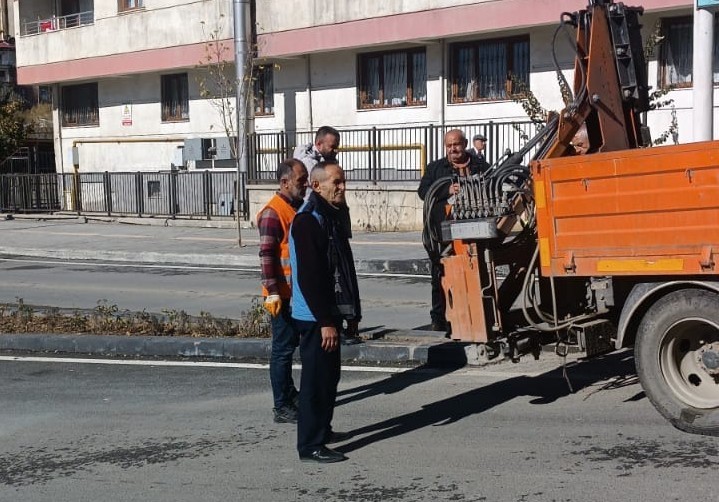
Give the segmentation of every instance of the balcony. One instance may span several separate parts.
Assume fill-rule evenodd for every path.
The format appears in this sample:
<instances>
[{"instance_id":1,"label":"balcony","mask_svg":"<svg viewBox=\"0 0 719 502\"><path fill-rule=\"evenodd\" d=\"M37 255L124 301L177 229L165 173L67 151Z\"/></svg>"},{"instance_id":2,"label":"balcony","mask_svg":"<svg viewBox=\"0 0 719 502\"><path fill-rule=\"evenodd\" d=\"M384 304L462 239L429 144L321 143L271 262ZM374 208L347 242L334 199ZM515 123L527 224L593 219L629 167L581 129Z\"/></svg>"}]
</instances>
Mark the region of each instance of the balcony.
<instances>
[{"instance_id":1,"label":"balcony","mask_svg":"<svg viewBox=\"0 0 719 502\"><path fill-rule=\"evenodd\" d=\"M86 11L62 16L53 16L49 18L35 20L37 21L23 22L22 25L21 36L37 35L38 34L82 26L94 24L94 11Z\"/></svg>"}]
</instances>

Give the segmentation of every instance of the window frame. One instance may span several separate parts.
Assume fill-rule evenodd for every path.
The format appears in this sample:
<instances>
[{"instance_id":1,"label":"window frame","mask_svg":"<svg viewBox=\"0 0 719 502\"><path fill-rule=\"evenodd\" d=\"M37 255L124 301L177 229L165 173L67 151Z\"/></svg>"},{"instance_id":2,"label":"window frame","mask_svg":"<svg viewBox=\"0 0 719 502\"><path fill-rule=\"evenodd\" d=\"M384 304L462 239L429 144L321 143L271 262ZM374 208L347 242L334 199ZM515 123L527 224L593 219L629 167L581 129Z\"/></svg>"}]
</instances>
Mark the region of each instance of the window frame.
<instances>
[{"instance_id":1,"label":"window frame","mask_svg":"<svg viewBox=\"0 0 719 502\"><path fill-rule=\"evenodd\" d=\"M99 127L100 123L99 118L99 100L98 96L99 92L97 82L61 86L62 118L62 127L70 128L71 127ZM90 111L86 113L89 118L88 120L84 120L69 121L68 116L72 114L67 110L68 102L77 101L82 101L82 98L88 98L89 103L86 107ZM70 90L73 90L73 97L69 96ZM75 110L72 115L78 114Z\"/></svg>"},{"instance_id":2,"label":"window frame","mask_svg":"<svg viewBox=\"0 0 719 502\"><path fill-rule=\"evenodd\" d=\"M669 46L669 25L676 23L688 24L690 33L693 38L693 16L674 16L661 19L661 35L665 37L659 49L657 82L660 89L688 89L693 88L693 67L690 82L672 83L668 82L669 74L667 61ZM714 14L714 34L712 63L713 85L718 87L719 83L719 53L717 53L719 42L719 15ZM689 54L691 55L693 65L693 54L690 50Z\"/></svg>"},{"instance_id":3,"label":"window frame","mask_svg":"<svg viewBox=\"0 0 719 502\"><path fill-rule=\"evenodd\" d=\"M419 47L415 48L411 48L361 53L357 54L357 110L366 110L396 108L402 108L416 106L427 106L427 95L426 91L427 71L427 62L426 47ZM404 54L407 59L407 80L405 90L405 104L384 104L384 95L385 91L384 76L384 57L396 54ZM380 65L379 79L378 104L368 103L368 94L366 88L366 82L368 79L366 75L368 70L366 66L371 58L381 58ZM424 100L420 100L414 99L415 90L412 85L414 81L414 68L411 59L414 54L420 54L424 55L425 61L425 96Z\"/></svg>"},{"instance_id":4,"label":"window frame","mask_svg":"<svg viewBox=\"0 0 719 502\"><path fill-rule=\"evenodd\" d=\"M144 10L145 6L144 5L144 0L118 0L117 7L119 13L132 12L140 10ZM128 4L133 1L138 4L135 6L129 6Z\"/></svg>"},{"instance_id":5,"label":"window frame","mask_svg":"<svg viewBox=\"0 0 719 502\"><path fill-rule=\"evenodd\" d=\"M161 89L160 105L161 109L161 123L167 123L188 122L190 119L189 102L189 77L186 71L181 73L177 73L161 75L161 81L160 85ZM173 89L168 89L173 82L182 82L184 89L179 89L178 104L168 103L169 98L166 94ZM175 113L169 113L170 108L175 108Z\"/></svg>"},{"instance_id":6,"label":"window frame","mask_svg":"<svg viewBox=\"0 0 719 502\"><path fill-rule=\"evenodd\" d=\"M274 116L275 111L274 104L274 69L272 64L268 64L253 67L253 104L255 116L264 117ZM269 83L271 91L269 94L269 99L271 102L269 112L265 112L267 97L266 88L268 73L269 75Z\"/></svg>"},{"instance_id":7,"label":"window frame","mask_svg":"<svg viewBox=\"0 0 719 502\"><path fill-rule=\"evenodd\" d=\"M515 97L521 96L522 92L515 92L510 75L511 71L514 66L514 46L520 44L526 44L527 63L526 74L527 79L524 83L528 89L531 70L531 47L529 34L512 36L449 43L449 74L447 90L448 94L447 99L449 104L459 104L508 101ZM478 80L480 68L480 47L487 44L505 43L507 47L505 64L508 71L504 81L504 96L499 98L490 96L480 96L480 86L475 84L474 95L469 99L459 98L457 77L458 77L457 67L458 51L462 49L472 48L475 68L474 78Z\"/></svg>"}]
</instances>

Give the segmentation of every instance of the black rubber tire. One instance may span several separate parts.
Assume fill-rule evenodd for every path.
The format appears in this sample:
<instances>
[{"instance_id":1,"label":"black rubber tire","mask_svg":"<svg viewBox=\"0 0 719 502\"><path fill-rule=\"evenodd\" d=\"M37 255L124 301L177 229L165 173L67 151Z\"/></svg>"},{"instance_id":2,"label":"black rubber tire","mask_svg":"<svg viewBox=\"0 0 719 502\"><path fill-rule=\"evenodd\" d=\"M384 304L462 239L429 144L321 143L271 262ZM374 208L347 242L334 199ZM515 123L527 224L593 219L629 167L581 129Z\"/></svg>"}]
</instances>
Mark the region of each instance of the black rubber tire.
<instances>
[{"instance_id":1,"label":"black rubber tire","mask_svg":"<svg viewBox=\"0 0 719 502\"><path fill-rule=\"evenodd\" d=\"M691 339L719 341L719 306L719 294L699 289L683 289L668 293L651 306L640 323L637 334L635 348L635 361L637 373L646 395L658 411L678 429L695 434L719 436L719 407L713 405L719 395L719 380L704 371L698 370L685 379L687 370L676 359L685 358L690 362L695 360L694 353L688 348ZM691 404L693 389L703 385L701 397L707 397L706 406L699 407ZM681 395L686 391L688 398Z\"/></svg>"}]
</instances>

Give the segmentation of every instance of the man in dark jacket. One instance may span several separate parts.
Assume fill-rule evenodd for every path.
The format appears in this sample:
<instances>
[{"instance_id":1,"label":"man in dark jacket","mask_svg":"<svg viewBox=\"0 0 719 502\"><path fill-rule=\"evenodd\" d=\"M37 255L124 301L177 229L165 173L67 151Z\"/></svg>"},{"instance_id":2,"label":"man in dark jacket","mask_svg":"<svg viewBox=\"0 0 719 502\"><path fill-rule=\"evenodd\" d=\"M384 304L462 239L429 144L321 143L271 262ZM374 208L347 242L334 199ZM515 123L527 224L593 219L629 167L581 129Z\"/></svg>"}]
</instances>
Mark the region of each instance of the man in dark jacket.
<instances>
[{"instance_id":1,"label":"man in dark jacket","mask_svg":"<svg viewBox=\"0 0 719 502\"><path fill-rule=\"evenodd\" d=\"M480 162L479 158L467 152L467 140L462 130L454 129L445 133L444 142L446 156L429 164L426 169L421 179L418 191L419 198L424 200L432 185L441 178L455 176L469 176L483 173L489 165ZM438 253L428 251L431 264L432 305L430 312L433 331L449 331L445 315L446 302L441 285L441 279L443 272ZM433 225L438 226L441 220L445 219L445 208L449 198L459 192L459 184L449 182L448 189L436 194L431 212L431 221L425 221L424 226Z\"/></svg>"},{"instance_id":2,"label":"man in dark jacket","mask_svg":"<svg viewBox=\"0 0 719 502\"><path fill-rule=\"evenodd\" d=\"M486 159L485 152L487 139L485 135L480 133L474 135L472 141L473 145L469 148L468 153L477 157L482 170L483 171L489 168L489 165Z\"/></svg>"},{"instance_id":3,"label":"man in dark jacket","mask_svg":"<svg viewBox=\"0 0 719 502\"><path fill-rule=\"evenodd\" d=\"M340 351L339 334L345 320L349 336L357 336L358 324L361 319L361 309L354 261L345 227L342 223L341 208L345 202L345 179L343 169L334 162L318 163L311 172L311 193L293 221L290 231L290 255L292 279L292 316L300 336L300 355L302 363L299 403L297 448L301 460L325 463L337 462L347 459L342 453L327 448L327 444L341 440L341 434L332 431L331 425L340 375Z\"/></svg>"}]
</instances>

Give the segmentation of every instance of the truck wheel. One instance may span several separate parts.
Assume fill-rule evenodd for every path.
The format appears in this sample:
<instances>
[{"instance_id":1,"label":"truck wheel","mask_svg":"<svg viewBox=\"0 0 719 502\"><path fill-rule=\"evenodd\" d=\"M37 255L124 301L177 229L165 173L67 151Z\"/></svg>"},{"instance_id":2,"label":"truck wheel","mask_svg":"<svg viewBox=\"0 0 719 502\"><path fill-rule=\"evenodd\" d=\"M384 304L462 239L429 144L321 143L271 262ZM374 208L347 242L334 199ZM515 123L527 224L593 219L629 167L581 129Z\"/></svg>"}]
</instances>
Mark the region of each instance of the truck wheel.
<instances>
[{"instance_id":1,"label":"truck wheel","mask_svg":"<svg viewBox=\"0 0 719 502\"><path fill-rule=\"evenodd\" d=\"M650 307L639 326L636 339L635 358L637 373L646 394L657 410L677 428L690 433L719 436L719 294L697 289L683 289L667 294Z\"/></svg>"}]
</instances>

